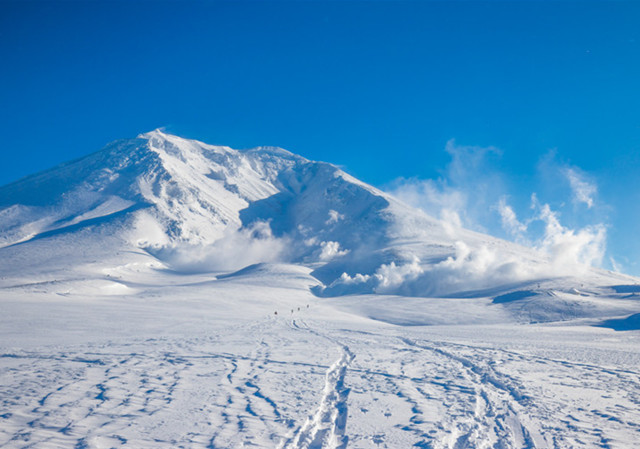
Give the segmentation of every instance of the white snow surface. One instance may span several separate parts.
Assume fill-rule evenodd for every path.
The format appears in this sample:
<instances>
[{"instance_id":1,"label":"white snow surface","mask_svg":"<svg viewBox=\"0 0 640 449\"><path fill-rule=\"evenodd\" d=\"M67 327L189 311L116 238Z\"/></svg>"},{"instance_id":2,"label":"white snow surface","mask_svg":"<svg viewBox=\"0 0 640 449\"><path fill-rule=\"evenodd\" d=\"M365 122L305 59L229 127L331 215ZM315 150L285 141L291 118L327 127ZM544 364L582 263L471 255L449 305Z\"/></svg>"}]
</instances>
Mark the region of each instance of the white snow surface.
<instances>
[{"instance_id":1,"label":"white snow surface","mask_svg":"<svg viewBox=\"0 0 640 449\"><path fill-rule=\"evenodd\" d=\"M635 448L640 441L640 280L586 266L438 221L326 163L311 161L278 148L233 149L184 139L158 130L117 142L96 153L0 188L0 447L15 448L413 448Z\"/></svg>"}]
</instances>

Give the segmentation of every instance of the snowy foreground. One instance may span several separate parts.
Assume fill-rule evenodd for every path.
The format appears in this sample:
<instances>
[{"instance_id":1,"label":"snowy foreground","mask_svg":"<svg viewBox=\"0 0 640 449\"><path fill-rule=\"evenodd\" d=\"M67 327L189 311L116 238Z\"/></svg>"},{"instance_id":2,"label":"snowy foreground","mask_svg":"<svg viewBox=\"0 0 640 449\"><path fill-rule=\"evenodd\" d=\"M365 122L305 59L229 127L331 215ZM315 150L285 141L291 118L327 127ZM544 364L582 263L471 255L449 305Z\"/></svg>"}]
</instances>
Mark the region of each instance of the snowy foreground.
<instances>
[{"instance_id":1,"label":"snowy foreground","mask_svg":"<svg viewBox=\"0 0 640 449\"><path fill-rule=\"evenodd\" d=\"M540 206L545 218L545 241L541 248L527 248L435 219L327 163L311 161L276 147L233 150L155 131L113 143L97 152L0 188L0 447L5 448L342 448L640 448L640 279L587 267L603 243L591 233L565 229L547 206Z\"/></svg>"},{"instance_id":2,"label":"snowy foreground","mask_svg":"<svg viewBox=\"0 0 640 449\"><path fill-rule=\"evenodd\" d=\"M640 331L625 332L585 325L585 320L542 325L517 323L460 325L455 321L496 322L497 305L483 299L426 299L371 295L319 299L308 291L313 279L300 267L279 265L213 281L211 275L178 275L167 271L128 266L127 281L102 281L103 291L97 294L79 280L65 284L6 285L0 291L0 446L6 448L112 448L224 448L247 447L284 448L568 448L572 447L633 448L640 443ZM111 295L113 286L132 290L130 294ZM444 325L420 326L419 321L450 322ZM411 325L393 324L381 320L398 321L403 315ZM422 317L412 313L422 300Z\"/></svg>"}]
</instances>

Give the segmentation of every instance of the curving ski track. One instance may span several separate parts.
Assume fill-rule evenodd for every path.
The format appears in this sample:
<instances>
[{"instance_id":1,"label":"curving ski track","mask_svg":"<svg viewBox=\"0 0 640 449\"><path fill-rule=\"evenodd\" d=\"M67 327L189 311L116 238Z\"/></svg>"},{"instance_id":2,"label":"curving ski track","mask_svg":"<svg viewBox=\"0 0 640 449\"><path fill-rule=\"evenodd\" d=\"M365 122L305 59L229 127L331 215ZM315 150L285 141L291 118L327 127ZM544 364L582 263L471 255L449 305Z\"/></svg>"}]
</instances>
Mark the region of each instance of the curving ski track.
<instances>
[{"instance_id":1,"label":"curving ski track","mask_svg":"<svg viewBox=\"0 0 640 449\"><path fill-rule=\"evenodd\" d=\"M300 313L306 319L267 319L215 333L187 338L162 338L41 351L21 351L0 353L0 448L104 447L168 448L208 448L253 447L293 449L429 448L434 449L497 449L632 448L640 435L640 372L630 364L619 368L499 348L495 345L471 344L422 336L419 332L331 328Z\"/></svg>"}]
</instances>

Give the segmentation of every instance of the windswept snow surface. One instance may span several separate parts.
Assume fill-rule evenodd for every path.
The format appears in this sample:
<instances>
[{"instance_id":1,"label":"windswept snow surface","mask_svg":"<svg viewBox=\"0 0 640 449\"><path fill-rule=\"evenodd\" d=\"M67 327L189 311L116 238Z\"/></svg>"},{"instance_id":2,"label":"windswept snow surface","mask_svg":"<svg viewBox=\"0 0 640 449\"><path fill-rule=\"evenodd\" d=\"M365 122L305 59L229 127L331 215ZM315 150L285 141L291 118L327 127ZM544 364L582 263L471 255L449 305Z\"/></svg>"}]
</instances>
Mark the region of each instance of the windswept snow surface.
<instances>
[{"instance_id":1,"label":"windswept snow surface","mask_svg":"<svg viewBox=\"0 0 640 449\"><path fill-rule=\"evenodd\" d=\"M213 146L154 131L130 140L119 141L94 154L0 188L0 447L13 448L350 448L635 448L640 444L640 284L635 278L557 261L553 256L444 224L355 179L330 164L314 162L277 148L242 150Z\"/></svg>"}]
</instances>

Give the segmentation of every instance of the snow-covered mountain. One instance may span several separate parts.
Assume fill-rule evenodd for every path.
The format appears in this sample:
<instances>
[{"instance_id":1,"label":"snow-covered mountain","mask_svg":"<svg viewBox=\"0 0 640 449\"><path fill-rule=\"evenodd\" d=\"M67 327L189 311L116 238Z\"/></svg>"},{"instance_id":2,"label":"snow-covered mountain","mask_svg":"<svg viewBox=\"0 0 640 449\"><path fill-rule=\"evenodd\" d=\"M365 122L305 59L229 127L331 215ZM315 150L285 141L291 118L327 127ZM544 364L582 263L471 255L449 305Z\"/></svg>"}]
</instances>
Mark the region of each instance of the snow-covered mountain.
<instances>
[{"instance_id":1,"label":"snow-covered mountain","mask_svg":"<svg viewBox=\"0 0 640 449\"><path fill-rule=\"evenodd\" d=\"M377 293L421 297L492 297L496 303L508 304L516 300L519 307L536 297L540 303L553 302L557 308L559 295L572 307L587 296L600 296L605 286L633 284L635 280L624 276L556 261L527 248L466 230L435 219L354 178L334 165L305 159L280 148L268 147L240 150L189 140L156 130L133 139L117 141L95 153L0 188L0 252L5 278L27 272L41 281L60 281L80 272L103 274L124 258L175 273L213 273L219 277L261 263L286 263L307 268L310 274L310 286L318 296ZM528 312L532 319L545 319L545 314Z\"/></svg>"}]
</instances>

